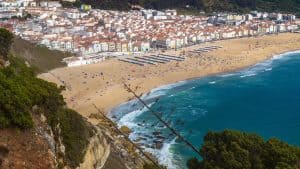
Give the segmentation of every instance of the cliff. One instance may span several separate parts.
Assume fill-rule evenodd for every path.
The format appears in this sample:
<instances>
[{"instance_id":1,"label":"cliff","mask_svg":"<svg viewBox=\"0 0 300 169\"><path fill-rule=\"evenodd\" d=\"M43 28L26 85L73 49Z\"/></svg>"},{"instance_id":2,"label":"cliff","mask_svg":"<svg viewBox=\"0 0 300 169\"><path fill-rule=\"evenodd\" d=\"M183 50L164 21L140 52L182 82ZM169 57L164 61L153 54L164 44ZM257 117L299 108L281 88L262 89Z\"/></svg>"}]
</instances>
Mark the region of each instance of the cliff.
<instances>
[{"instance_id":1,"label":"cliff","mask_svg":"<svg viewBox=\"0 0 300 169\"><path fill-rule=\"evenodd\" d=\"M99 127L95 127L96 131L94 136L90 138L88 147L87 148L85 156L83 161L78 168L79 169L89 169L87 168L94 169L98 169L102 168L105 164L110 154L110 151L111 147L101 130L100 131Z\"/></svg>"},{"instance_id":2,"label":"cliff","mask_svg":"<svg viewBox=\"0 0 300 169\"><path fill-rule=\"evenodd\" d=\"M41 57L37 60L33 58L39 57L39 52L46 50L47 55L51 56L51 50L38 48L24 41L15 42L13 51L14 55L10 52L10 46L12 43L13 35L7 30L0 28L0 48L1 46L0 59L4 62L8 62L11 64L0 67L0 168L7 169L50 169L54 168L63 169L99 169L105 167L111 169L142 168L145 161L126 139L116 130L115 124L109 123L102 118L98 120L104 122L97 125L93 125L75 111L68 108L61 93L66 87L58 85L45 81L36 77L36 72L41 72L45 71L52 66L61 66L55 61L53 65L44 69L36 64L48 64L48 57ZM25 50L28 46L33 49L29 50Z\"/></svg>"}]
</instances>

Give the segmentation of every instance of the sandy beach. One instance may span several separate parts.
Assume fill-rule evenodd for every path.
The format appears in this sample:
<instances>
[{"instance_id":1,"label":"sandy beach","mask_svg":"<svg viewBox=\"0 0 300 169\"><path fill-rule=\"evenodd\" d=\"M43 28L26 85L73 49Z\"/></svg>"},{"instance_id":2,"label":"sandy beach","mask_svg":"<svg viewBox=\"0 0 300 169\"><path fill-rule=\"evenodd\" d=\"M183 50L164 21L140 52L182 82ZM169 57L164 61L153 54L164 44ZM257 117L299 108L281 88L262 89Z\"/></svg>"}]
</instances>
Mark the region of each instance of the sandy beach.
<instances>
[{"instance_id":1,"label":"sandy beach","mask_svg":"<svg viewBox=\"0 0 300 169\"><path fill-rule=\"evenodd\" d=\"M218 73L232 71L253 65L259 62L269 58L275 55L289 51L300 49L300 34L292 33L283 33L285 34L274 35L252 38L247 38L227 40L207 43L190 47L175 51L175 50L166 51L165 54L180 55L184 53L188 56L186 60L181 62L174 61L164 64L140 66L118 61L117 59L110 59L100 63L89 65L68 68L68 67L56 69L44 74L39 75L40 78L62 85L65 84L67 89L63 93L65 100L70 108L75 109L85 117L89 117L91 113L96 113L97 111L92 104L94 104L108 113L114 107L133 98L132 94L127 92L122 83L128 84L139 94L147 93L152 89L159 86L172 83L183 80L205 76ZM201 55L193 54L188 54L188 51L211 45L222 46L222 48ZM96 123L95 119L88 119L92 122Z\"/></svg>"}]
</instances>

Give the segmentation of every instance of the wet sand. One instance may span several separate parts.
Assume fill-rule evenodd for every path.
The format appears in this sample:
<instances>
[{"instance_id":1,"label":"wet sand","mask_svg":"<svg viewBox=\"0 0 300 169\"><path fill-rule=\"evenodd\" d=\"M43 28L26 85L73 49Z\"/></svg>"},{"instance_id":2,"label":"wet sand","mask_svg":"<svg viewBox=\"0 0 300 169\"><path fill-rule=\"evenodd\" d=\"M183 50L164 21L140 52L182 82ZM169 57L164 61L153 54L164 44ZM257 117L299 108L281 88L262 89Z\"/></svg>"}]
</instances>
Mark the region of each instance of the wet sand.
<instances>
[{"instance_id":1,"label":"wet sand","mask_svg":"<svg viewBox=\"0 0 300 169\"><path fill-rule=\"evenodd\" d=\"M89 117L93 113L97 112L92 103L107 113L114 107L128 100L133 99L133 95L124 88L123 83L129 84L138 94L146 93L159 86L172 83L183 80L201 77L213 74L232 71L253 65L259 62L267 59L275 55L289 51L300 49L300 34L290 33L283 33L285 34L274 35L252 38L246 38L227 40L207 43L185 48L177 51L173 50L166 51L164 54L179 55L186 54L187 58L185 61L181 62L174 61L164 64L140 66L127 63L121 62L116 59L110 59L100 63L76 67L66 68L59 68L43 74L39 75L39 77L48 81L56 83L59 85L66 85L67 89L63 93L65 100L69 107L76 110L85 117ZM206 46L222 46L222 48L206 53L200 55L187 53L189 51ZM95 119L90 119L91 122L96 122Z\"/></svg>"}]
</instances>

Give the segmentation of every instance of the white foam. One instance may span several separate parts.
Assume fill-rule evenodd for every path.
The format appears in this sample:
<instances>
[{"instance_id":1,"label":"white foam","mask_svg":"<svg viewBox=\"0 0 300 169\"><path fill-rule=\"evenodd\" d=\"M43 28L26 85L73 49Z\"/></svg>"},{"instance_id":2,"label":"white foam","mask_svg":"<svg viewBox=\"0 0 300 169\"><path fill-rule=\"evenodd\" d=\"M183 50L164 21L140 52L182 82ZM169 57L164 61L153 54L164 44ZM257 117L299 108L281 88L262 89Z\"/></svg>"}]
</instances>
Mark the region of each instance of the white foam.
<instances>
[{"instance_id":1,"label":"white foam","mask_svg":"<svg viewBox=\"0 0 300 169\"><path fill-rule=\"evenodd\" d=\"M258 74L252 73L248 74L245 74L239 77L243 78L248 77L249 77L257 75Z\"/></svg>"},{"instance_id":2,"label":"white foam","mask_svg":"<svg viewBox=\"0 0 300 169\"><path fill-rule=\"evenodd\" d=\"M269 68L265 69L265 71L271 71L272 69L273 68Z\"/></svg>"},{"instance_id":3,"label":"white foam","mask_svg":"<svg viewBox=\"0 0 300 169\"><path fill-rule=\"evenodd\" d=\"M222 77L228 77L235 76L243 78L257 75L259 73L272 70L272 67L275 60L286 59L290 58L285 56L292 54L296 54L300 53L300 51L294 51L278 55L274 55L271 59L258 63L255 65L246 69L237 72L220 75L217 76ZM173 141L163 143L162 149L161 150L149 148L145 148L146 151L152 153L158 159L160 164L167 166L168 169L180 169L176 163L179 160L175 160L179 157L172 153L171 148L175 143L175 139L171 140ZM124 125L129 127L129 128L133 129L133 133L131 133L130 138L133 139L146 133L149 134L149 130L137 125L134 120L146 111L148 110L144 106L144 108L137 110L132 111L125 115L118 121L118 125L120 126ZM182 81L177 83L166 85L156 88L152 90L148 94L144 94L142 97L143 100L147 100L165 95L168 91L173 88L182 85L187 81ZM204 111L200 113L204 116L208 112ZM212 81L208 84L215 84L217 81ZM170 95L171 98L174 95ZM155 103L151 103L150 106ZM195 113L197 112L192 112Z\"/></svg>"},{"instance_id":4,"label":"white foam","mask_svg":"<svg viewBox=\"0 0 300 169\"><path fill-rule=\"evenodd\" d=\"M274 61L281 60L285 60L291 58L286 56L288 56L292 54L299 54L300 52L300 50L296 51L294 51L283 53L284 54L275 55L271 58L267 60L260 62L256 64L255 65L240 71L233 73L231 73L219 75L219 77L227 77L238 76L242 78L254 76L260 73L267 71L271 71L274 63Z\"/></svg>"},{"instance_id":5,"label":"white foam","mask_svg":"<svg viewBox=\"0 0 300 169\"><path fill-rule=\"evenodd\" d=\"M175 144L176 137L173 140L168 143L164 143L161 149L160 150L156 149L146 148L145 150L150 153L154 155L158 159L160 164L166 166L167 168L168 169L180 169L180 167L176 165L176 161L178 161L174 159L174 155L171 151L170 149L173 144Z\"/></svg>"},{"instance_id":6,"label":"white foam","mask_svg":"<svg viewBox=\"0 0 300 169\"><path fill-rule=\"evenodd\" d=\"M236 73L230 73L226 74L218 75L221 77L230 77L236 75Z\"/></svg>"},{"instance_id":7,"label":"white foam","mask_svg":"<svg viewBox=\"0 0 300 169\"><path fill-rule=\"evenodd\" d=\"M118 126L126 126L130 128L131 129L139 126L134 122L135 119L143 113L148 110L146 107L144 107L140 110L139 108L139 110L135 110L131 112L128 113L121 118L118 122ZM149 106L150 107L155 103L151 103L147 105Z\"/></svg>"},{"instance_id":8,"label":"white foam","mask_svg":"<svg viewBox=\"0 0 300 169\"><path fill-rule=\"evenodd\" d=\"M183 84L187 82L185 81L179 81L179 82L171 84L165 85L152 89L149 93L145 94L141 97L144 100L148 100L150 99L159 97L164 95L168 92L167 91L175 87L183 85Z\"/></svg>"},{"instance_id":9,"label":"white foam","mask_svg":"<svg viewBox=\"0 0 300 169\"><path fill-rule=\"evenodd\" d=\"M275 55L271 58L273 59L277 60L275 59L281 59L285 56L293 54L299 54L300 52L300 50L294 50L296 51L292 51L284 53L277 55Z\"/></svg>"}]
</instances>

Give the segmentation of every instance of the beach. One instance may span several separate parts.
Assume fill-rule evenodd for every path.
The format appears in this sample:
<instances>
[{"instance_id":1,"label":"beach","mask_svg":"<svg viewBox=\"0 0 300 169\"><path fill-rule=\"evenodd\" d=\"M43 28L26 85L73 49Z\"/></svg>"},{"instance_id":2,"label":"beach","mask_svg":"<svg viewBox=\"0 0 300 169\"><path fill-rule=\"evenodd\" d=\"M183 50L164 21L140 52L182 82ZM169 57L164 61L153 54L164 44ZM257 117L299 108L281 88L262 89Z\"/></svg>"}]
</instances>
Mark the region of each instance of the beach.
<instances>
[{"instance_id":1,"label":"beach","mask_svg":"<svg viewBox=\"0 0 300 169\"><path fill-rule=\"evenodd\" d=\"M89 118L91 114L98 112L93 105L94 104L108 114L112 108L135 97L125 89L123 84L126 83L139 95L149 92L150 90L159 86L193 78L197 78L219 73L232 71L250 66L267 59L275 55L286 52L300 49L300 34L292 33L282 33L284 34L226 40L206 43L185 48L178 50L167 50L164 54L176 55L179 56L184 53L188 56L184 61L180 62L174 61L164 64L140 66L127 63L121 62L113 58L100 63L76 67L67 67L55 69L47 73L39 75L40 78L61 85L65 85L66 89L63 93L65 100L69 107L77 111L82 115L87 118L93 123L97 123L97 119ZM188 52L206 46L222 46L222 48L199 55L195 54L187 54Z\"/></svg>"}]
</instances>

